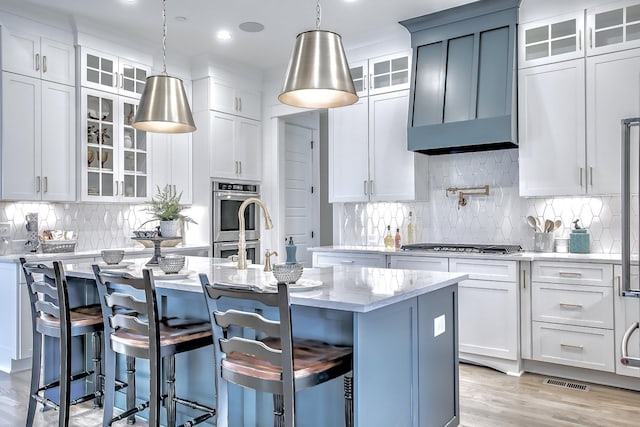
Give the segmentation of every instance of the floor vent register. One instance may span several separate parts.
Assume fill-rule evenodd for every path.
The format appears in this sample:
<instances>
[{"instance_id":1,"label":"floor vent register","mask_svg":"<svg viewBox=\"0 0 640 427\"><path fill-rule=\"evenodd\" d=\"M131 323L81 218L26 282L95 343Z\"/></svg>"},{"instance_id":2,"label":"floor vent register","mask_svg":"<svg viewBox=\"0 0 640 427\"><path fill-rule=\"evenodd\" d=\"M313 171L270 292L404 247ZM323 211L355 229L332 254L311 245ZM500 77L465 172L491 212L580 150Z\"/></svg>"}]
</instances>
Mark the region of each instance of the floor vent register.
<instances>
[{"instance_id":1,"label":"floor vent register","mask_svg":"<svg viewBox=\"0 0 640 427\"><path fill-rule=\"evenodd\" d=\"M575 390L583 391L588 392L590 389L588 385L569 381L564 380L555 378L548 378L543 381L543 384L559 387Z\"/></svg>"}]
</instances>

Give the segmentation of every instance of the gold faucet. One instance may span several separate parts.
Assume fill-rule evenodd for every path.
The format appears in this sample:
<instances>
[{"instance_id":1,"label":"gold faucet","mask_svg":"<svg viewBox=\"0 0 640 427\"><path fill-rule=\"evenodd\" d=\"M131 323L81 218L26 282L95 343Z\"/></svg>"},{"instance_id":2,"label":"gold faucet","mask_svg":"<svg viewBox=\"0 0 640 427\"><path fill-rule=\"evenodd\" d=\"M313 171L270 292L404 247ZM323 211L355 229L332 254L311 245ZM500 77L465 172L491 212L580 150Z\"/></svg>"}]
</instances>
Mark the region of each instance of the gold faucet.
<instances>
[{"instance_id":1,"label":"gold faucet","mask_svg":"<svg viewBox=\"0 0 640 427\"><path fill-rule=\"evenodd\" d=\"M254 203L258 205L262 209L265 222L265 229L270 229L273 227L271 218L265 205L259 198L252 197L243 201L238 210L239 226L238 258L237 269L243 270L247 269L247 256L246 249L245 224L244 211L249 204Z\"/></svg>"},{"instance_id":2,"label":"gold faucet","mask_svg":"<svg viewBox=\"0 0 640 427\"><path fill-rule=\"evenodd\" d=\"M272 255L278 256L278 255L277 251L270 251L268 248L265 252L265 260L264 271L267 272L271 272L272 268L270 258Z\"/></svg>"}]
</instances>

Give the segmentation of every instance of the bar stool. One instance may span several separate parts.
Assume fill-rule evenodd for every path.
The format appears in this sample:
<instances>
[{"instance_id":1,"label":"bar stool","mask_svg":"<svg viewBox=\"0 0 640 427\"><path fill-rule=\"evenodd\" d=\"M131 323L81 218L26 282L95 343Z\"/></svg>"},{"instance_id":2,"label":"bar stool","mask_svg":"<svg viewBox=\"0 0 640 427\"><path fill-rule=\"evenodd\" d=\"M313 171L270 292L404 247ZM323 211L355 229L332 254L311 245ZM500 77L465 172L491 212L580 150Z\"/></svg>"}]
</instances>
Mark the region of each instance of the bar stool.
<instances>
[{"instance_id":1,"label":"bar stool","mask_svg":"<svg viewBox=\"0 0 640 427\"><path fill-rule=\"evenodd\" d=\"M101 407L101 383L101 332L103 328L103 320L100 305L94 305L70 308L67 285L63 264L59 261L54 261L52 267L37 263L27 263L25 258L20 258L28 289L32 318L33 342L32 371L28 412L26 426L32 427L37 403L59 410L58 425L65 427L69 424L69 406L94 399L94 407ZM43 358L43 338L46 336L58 338L60 351L60 373L58 379L40 387L41 366ZM94 370L72 374L71 338L88 334L92 334ZM84 379L93 375L94 391L83 396L71 400L71 382ZM44 395L44 391L59 388L59 398L57 403ZM34 274L43 276L41 280L35 280Z\"/></svg>"},{"instance_id":2,"label":"bar stool","mask_svg":"<svg viewBox=\"0 0 640 427\"><path fill-rule=\"evenodd\" d=\"M208 321L159 317L155 286L152 271L148 269L142 269L142 277L135 277L127 273L103 271L96 265L92 265L95 276L103 314L105 334L108 338L105 354L105 372L103 426L109 426L113 422L123 419L149 408L149 426L158 426L160 422L160 406L164 400L167 410L167 426L174 427L176 423L176 402L205 413L185 423L182 426L194 426L212 417L217 413L214 409L201 404L177 397L175 391L175 355L212 344L212 332ZM126 368L135 374L135 358L149 359L149 400L136 406L127 401L127 411L113 418L116 353L134 358L132 364ZM166 395L161 395L161 364L165 369Z\"/></svg>"},{"instance_id":3,"label":"bar stool","mask_svg":"<svg viewBox=\"0 0 640 427\"><path fill-rule=\"evenodd\" d=\"M344 375L345 397L345 421L347 426L353 426L352 377L352 348L335 346L312 340L293 340L288 287L283 283L277 283L278 292L261 292L227 286L211 286L206 274L199 275L211 319L214 341L214 354L216 365L216 387L218 418L218 425L226 425L228 414L228 382L259 391L273 394L274 406L274 426L295 427L295 392L320 384ZM279 320L268 319L256 312L237 309L233 303L233 299L256 301L267 307L278 307ZM218 304L219 298L228 298L233 308L221 312ZM246 337L256 335L255 340Z\"/></svg>"}]
</instances>

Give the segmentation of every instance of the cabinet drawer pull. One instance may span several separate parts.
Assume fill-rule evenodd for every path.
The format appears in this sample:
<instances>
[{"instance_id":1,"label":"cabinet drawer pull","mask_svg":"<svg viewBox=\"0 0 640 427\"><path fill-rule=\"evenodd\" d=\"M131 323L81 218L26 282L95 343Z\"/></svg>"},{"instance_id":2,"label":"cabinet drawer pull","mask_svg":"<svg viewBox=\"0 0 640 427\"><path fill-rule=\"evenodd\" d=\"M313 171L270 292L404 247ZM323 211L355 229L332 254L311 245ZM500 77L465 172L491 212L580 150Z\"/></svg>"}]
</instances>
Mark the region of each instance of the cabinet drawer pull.
<instances>
[{"instance_id":1,"label":"cabinet drawer pull","mask_svg":"<svg viewBox=\"0 0 640 427\"><path fill-rule=\"evenodd\" d=\"M560 346L562 348L574 349L575 350L583 351L583 346L581 345L577 345L567 344L561 343Z\"/></svg>"},{"instance_id":2,"label":"cabinet drawer pull","mask_svg":"<svg viewBox=\"0 0 640 427\"><path fill-rule=\"evenodd\" d=\"M44 192L47 193L48 191L48 177L45 176L44 179Z\"/></svg>"},{"instance_id":3,"label":"cabinet drawer pull","mask_svg":"<svg viewBox=\"0 0 640 427\"><path fill-rule=\"evenodd\" d=\"M368 195L368 181L366 180L363 181L364 185L364 194L367 195Z\"/></svg>"},{"instance_id":4,"label":"cabinet drawer pull","mask_svg":"<svg viewBox=\"0 0 640 427\"><path fill-rule=\"evenodd\" d=\"M114 72L113 74L114 78L114 81L112 86L117 88L118 86L119 75L118 72Z\"/></svg>"},{"instance_id":5,"label":"cabinet drawer pull","mask_svg":"<svg viewBox=\"0 0 640 427\"><path fill-rule=\"evenodd\" d=\"M47 59L46 55L43 55L42 60L42 69L43 73L46 73L47 71Z\"/></svg>"},{"instance_id":6,"label":"cabinet drawer pull","mask_svg":"<svg viewBox=\"0 0 640 427\"><path fill-rule=\"evenodd\" d=\"M35 55L35 69L36 71L40 71L40 55L41 54L37 53Z\"/></svg>"},{"instance_id":7,"label":"cabinet drawer pull","mask_svg":"<svg viewBox=\"0 0 640 427\"><path fill-rule=\"evenodd\" d=\"M559 304L561 308L570 309L582 309L584 305L578 304L565 303L561 303Z\"/></svg>"},{"instance_id":8,"label":"cabinet drawer pull","mask_svg":"<svg viewBox=\"0 0 640 427\"><path fill-rule=\"evenodd\" d=\"M589 36L590 48L593 48L593 30L591 27L589 30Z\"/></svg>"},{"instance_id":9,"label":"cabinet drawer pull","mask_svg":"<svg viewBox=\"0 0 640 427\"><path fill-rule=\"evenodd\" d=\"M124 180L122 180L121 183L121 195L125 196L125 187Z\"/></svg>"},{"instance_id":10,"label":"cabinet drawer pull","mask_svg":"<svg viewBox=\"0 0 640 427\"><path fill-rule=\"evenodd\" d=\"M579 169L579 179L580 185L582 188L583 182L583 169L581 166Z\"/></svg>"},{"instance_id":11,"label":"cabinet drawer pull","mask_svg":"<svg viewBox=\"0 0 640 427\"><path fill-rule=\"evenodd\" d=\"M589 169L589 185L592 186L593 186L593 167L590 166Z\"/></svg>"},{"instance_id":12,"label":"cabinet drawer pull","mask_svg":"<svg viewBox=\"0 0 640 427\"><path fill-rule=\"evenodd\" d=\"M565 277L578 278L582 277L582 273L578 272L560 272L557 274L561 277Z\"/></svg>"},{"instance_id":13,"label":"cabinet drawer pull","mask_svg":"<svg viewBox=\"0 0 640 427\"><path fill-rule=\"evenodd\" d=\"M238 98L239 112L242 112L242 98L240 97Z\"/></svg>"},{"instance_id":14,"label":"cabinet drawer pull","mask_svg":"<svg viewBox=\"0 0 640 427\"><path fill-rule=\"evenodd\" d=\"M374 181L372 180L369 181L370 185L370 195L374 195Z\"/></svg>"},{"instance_id":15,"label":"cabinet drawer pull","mask_svg":"<svg viewBox=\"0 0 640 427\"><path fill-rule=\"evenodd\" d=\"M622 297L621 282L621 276L617 275L619 276L616 276L616 280L618 293L618 296Z\"/></svg>"},{"instance_id":16,"label":"cabinet drawer pull","mask_svg":"<svg viewBox=\"0 0 640 427\"><path fill-rule=\"evenodd\" d=\"M116 190L114 196L117 196L119 192L119 181L115 181L116 186Z\"/></svg>"},{"instance_id":17,"label":"cabinet drawer pull","mask_svg":"<svg viewBox=\"0 0 640 427\"><path fill-rule=\"evenodd\" d=\"M343 260L342 259L341 264L352 264L355 262L352 260Z\"/></svg>"},{"instance_id":18,"label":"cabinet drawer pull","mask_svg":"<svg viewBox=\"0 0 640 427\"><path fill-rule=\"evenodd\" d=\"M38 176L36 178L36 192L39 193L40 193L41 189L41 178L42 177Z\"/></svg>"}]
</instances>

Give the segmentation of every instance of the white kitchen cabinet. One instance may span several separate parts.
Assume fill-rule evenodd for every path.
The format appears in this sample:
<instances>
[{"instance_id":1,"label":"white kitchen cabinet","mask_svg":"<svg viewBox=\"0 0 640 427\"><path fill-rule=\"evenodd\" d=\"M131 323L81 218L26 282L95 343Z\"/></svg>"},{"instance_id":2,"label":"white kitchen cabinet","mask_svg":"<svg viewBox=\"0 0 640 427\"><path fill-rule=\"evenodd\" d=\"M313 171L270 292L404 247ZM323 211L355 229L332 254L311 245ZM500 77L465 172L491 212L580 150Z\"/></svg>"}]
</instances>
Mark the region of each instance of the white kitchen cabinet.
<instances>
[{"instance_id":1,"label":"white kitchen cabinet","mask_svg":"<svg viewBox=\"0 0 640 427\"><path fill-rule=\"evenodd\" d=\"M640 116L640 102L637 95L640 88L640 5L637 0L621 2L586 10L587 29L584 40L580 41L580 18L576 14L577 48L582 42L587 49L571 50L570 46L556 55L542 56L520 64L526 66L549 62L555 63L519 70L520 196L562 196L593 194L598 195L618 194L620 190L620 119ZM552 32L551 22L559 18L522 25L520 33L529 30L543 34L545 29ZM552 43L552 38L535 43L535 36L529 46L526 37L520 37L520 56L527 54L527 48L544 50L544 43ZM637 144L632 155L632 176L639 174ZM573 36L566 30L559 34L567 34L563 40L573 46ZM638 193L638 183L633 181L632 192Z\"/></svg>"},{"instance_id":2,"label":"white kitchen cabinet","mask_svg":"<svg viewBox=\"0 0 640 427\"><path fill-rule=\"evenodd\" d=\"M623 337L628 328L635 323L640 321L640 298L622 296L621 283L621 266L617 264L614 268L614 273L616 286L614 290L614 306L615 326L614 330L615 350L615 370L616 374L640 378L640 367L635 367L624 365L620 362L622 355L622 345ZM627 347L629 357L640 358L640 332L636 330L630 337ZM639 282L638 266L632 266L631 271L631 282L633 290L639 288L638 280Z\"/></svg>"},{"instance_id":3,"label":"white kitchen cabinet","mask_svg":"<svg viewBox=\"0 0 640 427\"><path fill-rule=\"evenodd\" d=\"M92 49L82 46L80 49L81 67L80 65L81 79L81 86L139 99L143 91L147 76L149 75L151 67L147 65L111 54Z\"/></svg>"},{"instance_id":4,"label":"white kitchen cabinet","mask_svg":"<svg viewBox=\"0 0 640 427\"><path fill-rule=\"evenodd\" d=\"M619 194L621 190L621 176L620 172L621 158L621 119L640 116L640 54L640 49L631 49L587 58L586 63L587 70L586 99L587 158L589 193L596 194ZM638 144L631 144L631 177L637 177L640 170L638 166ZM631 179L631 193L638 194L638 179ZM631 140L638 141L638 128L633 126Z\"/></svg>"},{"instance_id":5,"label":"white kitchen cabinet","mask_svg":"<svg viewBox=\"0 0 640 427\"><path fill-rule=\"evenodd\" d=\"M213 110L254 120L261 120L261 93L243 82L237 81L229 81L215 77L208 77L208 78L196 80L193 84L193 108L194 112L209 110Z\"/></svg>"},{"instance_id":6,"label":"white kitchen cabinet","mask_svg":"<svg viewBox=\"0 0 640 427\"><path fill-rule=\"evenodd\" d=\"M536 261L532 262L532 329L533 347L532 356L534 360L605 371L614 372L614 365L613 265L608 264Z\"/></svg>"},{"instance_id":7,"label":"white kitchen cabinet","mask_svg":"<svg viewBox=\"0 0 640 427\"><path fill-rule=\"evenodd\" d=\"M36 35L9 29L2 27L2 70L67 85L75 85L75 48L71 45Z\"/></svg>"},{"instance_id":8,"label":"white kitchen cabinet","mask_svg":"<svg viewBox=\"0 0 640 427\"><path fill-rule=\"evenodd\" d=\"M359 97L373 95L393 91L409 89L410 85L409 75L410 77L411 50L409 50L359 61L350 64L350 69L355 88Z\"/></svg>"},{"instance_id":9,"label":"white kitchen cabinet","mask_svg":"<svg viewBox=\"0 0 640 427\"><path fill-rule=\"evenodd\" d=\"M141 202L150 199L149 158L149 150L146 132L137 130L132 127L138 100L124 97L102 91L83 88L81 94L81 103L80 116L83 122L80 143L80 163L79 168L81 176L80 197L82 201L133 202Z\"/></svg>"},{"instance_id":10,"label":"white kitchen cabinet","mask_svg":"<svg viewBox=\"0 0 640 427\"><path fill-rule=\"evenodd\" d=\"M406 123L409 98L409 90L402 90L361 98L359 102L352 106L329 110L329 202L381 201L422 200L427 199L428 160L426 156L406 150L406 142L407 128Z\"/></svg>"},{"instance_id":11,"label":"white kitchen cabinet","mask_svg":"<svg viewBox=\"0 0 640 427\"><path fill-rule=\"evenodd\" d=\"M640 2L637 0L627 0L591 8L586 11L587 35L587 55L591 56L606 53L627 49L640 47Z\"/></svg>"},{"instance_id":12,"label":"white kitchen cabinet","mask_svg":"<svg viewBox=\"0 0 640 427\"><path fill-rule=\"evenodd\" d=\"M313 267L344 266L359 266L366 267L387 268L387 259L386 254L342 252L344 251L335 252L313 251L312 262Z\"/></svg>"},{"instance_id":13,"label":"white kitchen cabinet","mask_svg":"<svg viewBox=\"0 0 640 427\"><path fill-rule=\"evenodd\" d=\"M422 270L448 272L449 270L449 259L445 257L412 256L410 255L395 255L389 257L389 262L388 264L389 268L399 269Z\"/></svg>"},{"instance_id":14,"label":"white kitchen cabinet","mask_svg":"<svg viewBox=\"0 0 640 427\"><path fill-rule=\"evenodd\" d=\"M204 146L208 146L209 152L209 177L253 180L258 182L261 178L261 122L212 110L193 113L198 129L193 135L195 143Z\"/></svg>"},{"instance_id":15,"label":"white kitchen cabinet","mask_svg":"<svg viewBox=\"0 0 640 427\"><path fill-rule=\"evenodd\" d=\"M507 261L479 259L449 258L449 271L469 274L469 279L459 283L459 337L461 358L473 361L475 356L483 356L514 361L519 360L519 343L520 339L519 320L519 293L517 261Z\"/></svg>"},{"instance_id":16,"label":"white kitchen cabinet","mask_svg":"<svg viewBox=\"0 0 640 427\"><path fill-rule=\"evenodd\" d=\"M520 196L555 196L583 194L586 190L585 167L585 93L584 89L585 81L584 59L578 59L523 69L519 70L519 94L518 103L519 125L519 176Z\"/></svg>"},{"instance_id":17,"label":"white kitchen cabinet","mask_svg":"<svg viewBox=\"0 0 640 427\"><path fill-rule=\"evenodd\" d=\"M74 201L76 197L76 165L75 134L76 96L74 87L7 72L3 72L2 117L2 199L7 200L34 201Z\"/></svg>"},{"instance_id":18,"label":"white kitchen cabinet","mask_svg":"<svg viewBox=\"0 0 640 427\"><path fill-rule=\"evenodd\" d=\"M518 25L518 39L520 43L518 51L518 68L524 68L573 59L583 58L585 53L584 44L584 10L578 12Z\"/></svg>"},{"instance_id":19,"label":"white kitchen cabinet","mask_svg":"<svg viewBox=\"0 0 640 427\"><path fill-rule=\"evenodd\" d=\"M152 152L152 174L151 178L152 186L152 192L155 193L157 186L161 189L168 185L174 195L181 194L181 204L192 204L192 138L191 133L177 134L166 134L150 133Z\"/></svg>"}]
</instances>

